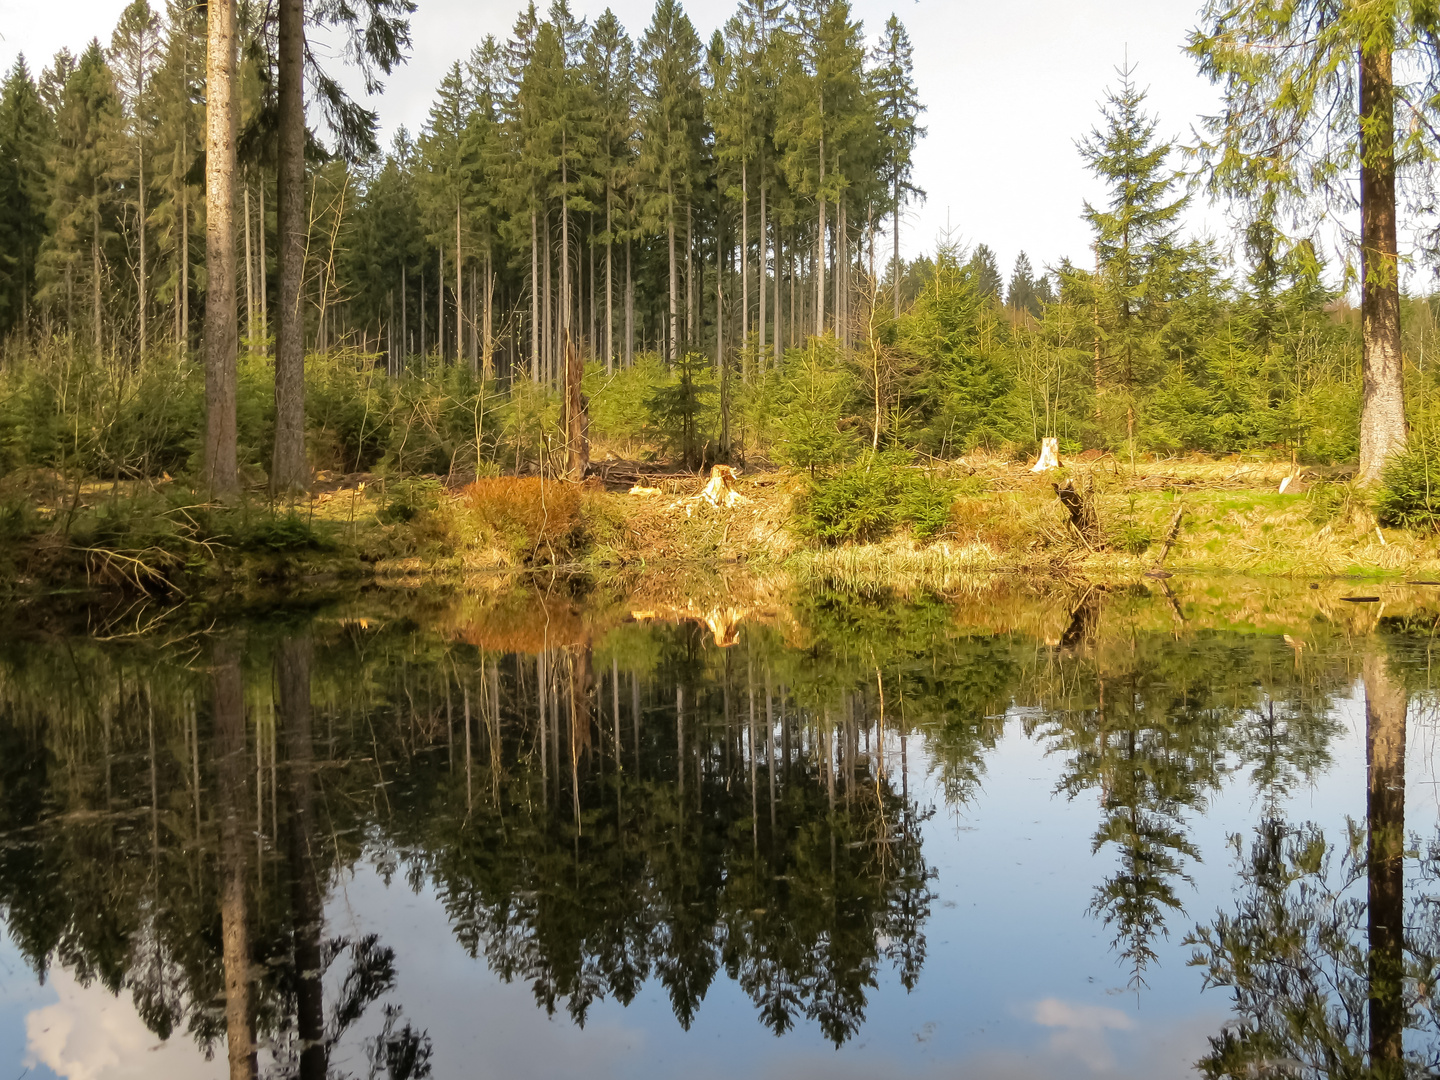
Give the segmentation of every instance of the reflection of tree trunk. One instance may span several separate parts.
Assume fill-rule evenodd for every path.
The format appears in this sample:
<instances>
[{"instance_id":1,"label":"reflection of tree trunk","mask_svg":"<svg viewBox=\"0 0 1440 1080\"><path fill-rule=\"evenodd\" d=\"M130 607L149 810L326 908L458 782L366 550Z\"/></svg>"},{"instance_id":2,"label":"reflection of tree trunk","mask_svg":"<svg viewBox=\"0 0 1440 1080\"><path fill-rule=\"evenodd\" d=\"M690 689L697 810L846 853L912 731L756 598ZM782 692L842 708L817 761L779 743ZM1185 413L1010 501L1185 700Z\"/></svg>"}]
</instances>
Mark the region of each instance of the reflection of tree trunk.
<instances>
[{"instance_id":1,"label":"reflection of tree trunk","mask_svg":"<svg viewBox=\"0 0 1440 1080\"><path fill-rule=\"evenodd\" d=\"M297 982L297 1032L300 1042L299 1080L324 1080L328 1068L324 1031L321 945L320 940L323 918L314 847L314 830L312 800L313 750L311 731L310 690L311 642L308 635L282 639L276 657L276 681L278 689L278 719L285 733L287 758L289 827L288 852L294 918L293 945Z\"/></svg>"},{"instance_id":2,"label":"reflection of tree trunk","mask_svg":"<svg viewBox=\"0 0 1440 1080\"><path fill-rule=\"evenodd\" d=\"M1368 837L1368 892L1370 1051L1373 1076L1400 1077L1404 1015L1402 995L1403 937L1404 762L1407 701L1405 689L1388 670L1383 656L1371 655L1364 660L1363 674L1366 693L1367 751L1369 778L1367 809Z\"/></svg>"},{"instance_id":3,"label":"reflection of tree trunk","mask_svg":"<svg viewBox=\"0 0 1440 1080\"><path fill-rule=\"evenodd\" d=\"M215 643L213 657L213 698L215 751L217 758L217 797L221 826L221 916L229 1070L231 1080L247 1080L257 1074L252 1025L249 969L250 965L246 907L247 856L245 808L248 804L246 733L239 644L232 638Z\"/></svg>"}]
</instances>

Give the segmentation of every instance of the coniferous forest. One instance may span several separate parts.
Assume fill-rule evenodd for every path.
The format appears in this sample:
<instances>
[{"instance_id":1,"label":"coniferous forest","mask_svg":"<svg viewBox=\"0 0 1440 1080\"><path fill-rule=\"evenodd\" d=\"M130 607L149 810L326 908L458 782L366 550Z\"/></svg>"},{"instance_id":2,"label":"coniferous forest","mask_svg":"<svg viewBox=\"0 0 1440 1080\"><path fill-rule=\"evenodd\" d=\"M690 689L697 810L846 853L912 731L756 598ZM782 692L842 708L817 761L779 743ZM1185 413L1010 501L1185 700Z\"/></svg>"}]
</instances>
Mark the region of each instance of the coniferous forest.
<instances>
[{"instance_id":1,"label":"coniferous forest","mask_svg":"<svg viewBox=\"0 0 1440 1080\"><path fill-rule=\"evenodd\" d=\"M926 112L903 22L863 27L844 0L747 0L705 41L677 0L659 0L647 27L577 18L565 0L522 8L507 39L487 37L439 77L426 123L380 144L384 80L409 53L412 0L133 2L106 39L35 65L22 57L4 77L0 119L0 471L67 484L179 479L225 500L246 489L279 495L309 490L318 472L398 477L586 474L592 449L691 470L717 462L782 464L818 483L855 461L937 462L976 452L1023 460L1053 436L1063 454L1112 453L1119 459L1255 453L1290 462L1343 467L1373 486L1389 463L1429 456L1435 312L1430 298L1401 290L1396 222L1434 149L1398 112L1432 115L1424 19L1394 14L1376 60L1357 17L1308 2L1268 22L1260 3L1209 4L1188 48L1228 103L1182 147L1147 105L1142 70L1120 67L1078 149L1106 197L1074 207L1094 232L1091 248L1051 266L1000 266L990 247L938 238L917 259L900 258L906 210L926 196L912 160ZM1233 209L1234 237L1191 236L1182 226L1187 205L1208 198ZM1359 233L1343 251L1323 241L1338 209L1359 212ZM1430 518L1428 485L1411 521ZM1392 77L1391 56L1417 60Z\"/></svg>"}]
</instances>

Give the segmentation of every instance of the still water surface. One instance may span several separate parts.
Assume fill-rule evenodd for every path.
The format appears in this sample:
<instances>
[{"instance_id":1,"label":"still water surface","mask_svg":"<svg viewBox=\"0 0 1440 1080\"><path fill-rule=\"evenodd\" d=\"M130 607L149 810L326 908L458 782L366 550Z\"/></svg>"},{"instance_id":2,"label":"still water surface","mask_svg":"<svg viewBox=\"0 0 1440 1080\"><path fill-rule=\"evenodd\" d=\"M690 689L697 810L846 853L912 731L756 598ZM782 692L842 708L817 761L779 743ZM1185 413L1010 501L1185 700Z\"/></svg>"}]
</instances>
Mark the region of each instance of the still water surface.
<instances>
[{"instance_id":1,"label":"still water surface","mask_svg":"<svg viewBox=\"0 0 1440 1080\"><path fill-rule=\"evenodd\" d=\"M219 623L181 612L80 633L8 631L0 649L0 1070L40 1077L526 1077L1183 1077L1204 1057L1213 1076L1428 1075L1440 1057L1435 1008L1437 785L1431 651L1436 612L1421 590L1369 606L1238 582L1215 585L894 603L812 595L775 607L669 622L621 605L517 593L452 600L376 597Z\"/></svg>"}]
</instances>

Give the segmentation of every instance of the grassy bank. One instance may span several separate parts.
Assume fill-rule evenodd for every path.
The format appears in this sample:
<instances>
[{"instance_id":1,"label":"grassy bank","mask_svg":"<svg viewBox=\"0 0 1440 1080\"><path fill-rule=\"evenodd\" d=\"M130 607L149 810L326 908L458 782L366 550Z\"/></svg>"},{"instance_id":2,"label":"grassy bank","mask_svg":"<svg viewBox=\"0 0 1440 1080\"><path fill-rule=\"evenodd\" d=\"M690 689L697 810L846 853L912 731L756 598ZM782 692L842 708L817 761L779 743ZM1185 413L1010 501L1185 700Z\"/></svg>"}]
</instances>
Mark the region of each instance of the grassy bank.
<instances>
[{"instance_id":1,"label":"grassy bank","mask_svg":"<svg viewBox=\"0 0 1440 1080\"><path fill-rule=\"evenodd\" d=\"M256 494L228 507L202 503L179 483L65 485L57 475L33 474L0 505L0 576L11 593L81 585L189 595L265 582L458 580L480 573L575 574L627 589L670 582L683 593L687 582L782 576L801 584L863 591L920 589L953 592L980 575L1008 574L1115 583L1164 572L1229 573L1299 578L1440 576L1440 537L1433 531L1381 527L1370 498L1339 478L1293 471L1290 464L1237 459L1120 461L1107 457L1041 475L1002 461L964 460L928 468L892 466L878 497L902 500L919 484L927 494L918 518L901 510L825 503L821 484L800 473L762 472L737 477L735 505L718 507L701 496L703 478L683 473L636 474L636 466L611 462L583 485L542 478L494 478L448 487L432 476L390 482L365 474L323 474L311 497L277 505ZM877 513L888 523L879 536L839 542L821 535L815 520L874 520ZM1055 488L1067 481L1090 498L1096 528L1088 538L1075 527ZM627 493L637 475L648 494Z\"/></svg>"}]
</instances>

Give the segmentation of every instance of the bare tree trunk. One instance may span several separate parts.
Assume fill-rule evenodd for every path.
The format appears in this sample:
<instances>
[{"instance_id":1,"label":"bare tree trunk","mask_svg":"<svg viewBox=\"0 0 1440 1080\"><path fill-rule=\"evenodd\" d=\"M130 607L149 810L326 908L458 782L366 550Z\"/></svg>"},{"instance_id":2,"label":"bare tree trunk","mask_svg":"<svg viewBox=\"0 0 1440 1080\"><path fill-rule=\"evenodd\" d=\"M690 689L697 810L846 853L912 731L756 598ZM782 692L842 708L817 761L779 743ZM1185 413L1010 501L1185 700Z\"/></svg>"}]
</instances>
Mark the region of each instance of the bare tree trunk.
<instances>
[{"instance_id":1,"label":"bare tree trunk","mask_svg":"<svg viewBox=\"0 0 1440 1080\"><path fill-rule=\"evenodd\" d=\"M437 335L436 339L437 351L437 359L441 367L445 365L445 313L444 286L445 273L444 268L443 241L437 245Z\"/></svg>"},{"instance_id":2,"label":"bare tree trunk","mask_svg":"<svg viewBox=\"0 0 1440 1080\"><path fill-rule=\"evenodd\" d=\"M1404 812L1407 693L1404 686L1389 669L1383 653L1372 652L1362 661L1366 700L1366 723L1368 775L1367 818L1368 923L1369 1041L1371 1072L1379 1080L1396 1080L1403 1075L1402 1044L1405 1010L1403 991L1404 959Z\"/></svg>"},{"instance_id":3,"label":"bare tree trunk","mask_svg":"<svg viewBox=\"0 0 1440 1080\"><path fill-rule=\"evenodd\" d=\"M312 644L308 631L301 636L282 638L276 654L277 717L285 733L288 781L288 855L291 896L294 913L294 965L296 973L297 1032L300 1042L299 1080L325 1080L328 1063L324 1027L321 936L324 916L319 882L320 868L316 852L316 829L313 817L313 749L311 729L311 676Z\"/></svg>"},{"instance_id":4,"label":"bare tree trunk","mask_svg":"<svg viewBox=\"0 0 1440 1080\"><path fill-rule=\"evenodd\" d=\"M892 276L893 310L894 315L898 320L901 310L901 285L902 281L900 245L901 219L902 211L899 172L897 167L895 172L894 189L894 215Z\"/></svg>"},{"instance_id":5,"label":"bare tree trunk","mask_svg":"<svg viewBox=\"0 0 1440 1080\"><path fill-rule=\"evenodd\" d=\"M485 255L485 287L482 356L482 375L487 380L494 378L493 316L494 282L492 252L487 244Z\"/></svg>"},{"instance_id":6,"label":"bare tree trunk","mask_svg":"<svg viewBox=\"0 0 1440 1080\"><path fill-rule=\"evenodd\" d=\"M143 137L137 137L138 171L137 195L138 199L138 305L139 356L142 360L148 346L147 305L148 292L146 234L145 175L144 142Z\"/></svg>"},{"instance_id":7,"label":"bare tree trunk","mask_svg":"<svg viewBox=\"0 0 1440 1080\"><path fill-rule=\"evenodd\" d=\"M531 215L531 306L532 310L531 331L531 358L532 382L538 385L540 381L541 340L538 224L536 211L532 208Z\"/></svg>"},{"instance_id":8,"label":"bare tree trunk","mask_svg":"<svg viewBox=\"0 0 1440 1080\"><path fill-rule=\"evenodd\" d=\"M304 317L302 295L307 235L304 192L305 179L304 30L304 0L280 0L278 15L278 103L277 212L279 299L275 367L275 437L271 471L272 493L296 493L308 489L310 479L305 450L304 413Z\"/></svg>"},{"instance_id":9,"label":"bare tree trunk","mask_svg":"<svg viewBox=\"0 0 1440 1080\"><path fill-rule=\"evenodd\" d=\"M1403 393L1404 389L1398 273L1394 140L1394 93L1392 75L1393 27L1388 27L1383 39L1360 51L1360 117L1362 148L1361 177L1362 323L1362 401L1360 430L1359 479L1364 484L1377 484L1389 456L1405 449L1407 435Z\"/></svg>"},{"instance_id":10,"label":"bare tree trunk","mask_svg":"<svg viewBox=\"0 0 1440 1080\"><path fill-rule=\"evenodd\" d=\"M672 183L669 189L669 212L667 216L668 256L669 261L668 274L669 328L669 339L667 355L672 364L678 360L678 335L679 331L678 308L678 272L676 252L675 206Z\"/></svg>"},{"instance_id":11,"label":"bare tree trunk","mask_svg":"<svg viewBox=\"0 0 1440 1080\"><path fill-rule=\"evenodd\" d=\"M605 310L606 326L605 334L606 368L607 375L613 373L614 350L613 271L612 191L607 183L606 196L606 237L605 272L606 294Z\"/></svg>"},{"instance_id":12,"label":"bare tree trunk","mask_svg":"<svg viewBox=\"0 0 1440 1080\"><path fill-rule=\"evenodd\" d=\"M571 480L582 480L589 466L588 419L585 399L582 391L583 367L583 354L579 347L568 339L567 331L566 354L565 397L567 453L567 469Z\"/></svg>"},{"instance_id":13,"label":"bare tree trunk","mask_svg":"<svg viewBox=\"0 0 1440 1080\"><path fill-rule=\"evenodd\" d=\"M98 179L92 181L92 236L91 240L92 258L92 309L94 357L97 362L101 359L103 352L103 315L101 281L101 237L99 204L100 200Z\"/></svg>"},{"instance_id":14,"label":"bare tree trunk","mask_svg":"<svg viewBox=\"0 0 1440 1080\"><path fill-rule=\"evenodd\" d=\"M774 220L772 224L772 233L775 257L774 262L774 308L773 353L775 369L779 370L783 360L783 335L782 302L783 297L781 281L782 253L781 227L778 206L774 212Z\"/></svg>"},{"instance_id":15,"label":"bare tree trunk","mask_svg":"<svg viewBox=\"0 0 1440 1080\"><path fill-rule=\"evenodd\" d=\"M258 190L258 283L259 329L260 340L258 347L261 356L268 355L268 341L269 331L267 298L268 288L268 265L266 241L265 195L265 183L263 169Z\"/></svg>"},{"instance_id":16,"label":"bare tree trunk","mask_svg":"<svg viewBox=\"0 0 1440 1080\"><path fill-rule=\"evenodd\" d=\"M256 309L254 288L253 255L251 229L250 186L247 178L243 192L244 220L245 274L247 328L247 340L249 347L253 352L256 330Z\"/></svg>"},{"instance_id":17,"label":"bare tree trunk","mask_svg":"<svg viewBox=\"0 0 1440 1080\"><path fill-rule=\"evenodd\" d=\"M764 181L764 163L762 154L760 173L759 209L758 227L759 231L758 267L757 282L759 295L758 300L757 375L764 373L767 338L768 233L766 185Z\"/></svg>"},{"instance_id":18,"label":"bare tree trunk","mask_svg":"<svg viewBox=\"0 0 1440 1080\"><path fill-rule=\"evenodd\" d=\"M461 232L462 223L461 216L461 207L457 199L456 224L456 247L455 280L456 284L455 301L456 347L456 362L458 366L465 352L464 341L463 270L463 258Z\"/></svg>"},{"instance_id":19,"label":"bare tree trunk","mask_svg":"<svg viewBox=\"0 0 1440 1080\"><path fill-rule=\"evenodd\" d=\"M627 369L633 367L634 339L634 296L630 240L627 237L626 246L625 316L625 365Z\"/></svg>"},{"instance_id":20,"label":"bare tree trunk","mask_svg":"<svg viewBox=\"0 0 1440 1080\"><path fill-rule=\"evenodd\" d=\"M750 305L748 239L748 162L742 161L742 205L740 254L741 262L741 287L742 297L739 340L743 356L747 356L750 342L750 332L749 319ZM742 367L746 374L746 382L750 381L748 359L742 359ZM717 275L719 263L717 251Z\"/></svg>"},{"instance_id":21,"label":"bare tree trunk","mask_svg":"<svg viewBox=\"0 0 1440 1080\"><path fill-rule=\"evenodd\" d=\"M206 427L203 462L204 485L212 494L223 498L238 495L237 436L237 384L236 261L233 214L236 161L236 110L234 100L236 52L235 0L211 0L207 21L206 265L207 269L206 333Z\"/></svg>"},{"instance_id":22,"label":"bare tree trunk","mask_svg":"<svg viewBox=\"0 0 1440 1080\"><path fill-rule=\"evenodd\" d=\"M217 799L221 833L220 900L228 1065L231 1080L249 1080L257 1074L256 1047L254 1042L251 967L247 904L248 844L250 833L243 815L249 802L246 730L240 647L233 638L215 642L212 660L214 744L217 766ZM224 0L211 0L210 14L213 20Z\"/></svg>"}]
</instances>

